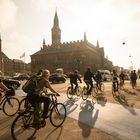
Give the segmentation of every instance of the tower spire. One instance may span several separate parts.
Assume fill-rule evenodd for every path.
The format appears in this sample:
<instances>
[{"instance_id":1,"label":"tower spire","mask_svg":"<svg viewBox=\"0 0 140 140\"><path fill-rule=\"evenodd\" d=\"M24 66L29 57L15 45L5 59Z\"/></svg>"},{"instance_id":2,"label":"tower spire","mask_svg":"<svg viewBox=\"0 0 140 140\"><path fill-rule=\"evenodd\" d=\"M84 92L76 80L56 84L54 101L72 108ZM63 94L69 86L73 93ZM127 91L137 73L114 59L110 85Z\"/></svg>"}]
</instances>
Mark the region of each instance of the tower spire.
<instances>
[{"instance_id":1,"label":"tower spire","mask_svg":"<svg viewBox=\"0 0 140 140\"><path fill-rule=\"evenodd\" d=\"M97 39L97 42L96 47L99 48L99 41Z\"/></svg>"},{"instance_id":2,"label":"tower spire","mask_svg":"<svg viewBox=\"0 0 140 140\"><path fill-rule=\"evenodd\" d=\"M84 41L87 41L86 31L85 33L84 31Z\"/></svg>"},{"instance_id":3,"label":"tower spire","mask_svg":"<svg viewBox=\"0 0 140 140\"><path fill-rule=\"evenodd\" d=\"M57 13L57 9L56 8L54 19L54 23L53 27L58 27L59 29L59 22Z\"/></svg>"},{"instance_id":4,"label":"tower spire","mask_svg":"<svg viewBox=\"0 0 140 140\"><path fill-rule=\"evenodd\" d=\"M43 47L45 44L45 39L43 39Z\"/></svg>"},{"instance_id":5,"label":"tower spire","mask_svg":"<svg viewBox=\"0 0 140 140\"><path fill-rule=\"evenodd\" d=\"M61 31L59 27L59 21L57 13L57 9L55 12L54 21L54 23L52 29L52 45L53 47L57 47L61 42Z\"/></svg>"}]
</instances>

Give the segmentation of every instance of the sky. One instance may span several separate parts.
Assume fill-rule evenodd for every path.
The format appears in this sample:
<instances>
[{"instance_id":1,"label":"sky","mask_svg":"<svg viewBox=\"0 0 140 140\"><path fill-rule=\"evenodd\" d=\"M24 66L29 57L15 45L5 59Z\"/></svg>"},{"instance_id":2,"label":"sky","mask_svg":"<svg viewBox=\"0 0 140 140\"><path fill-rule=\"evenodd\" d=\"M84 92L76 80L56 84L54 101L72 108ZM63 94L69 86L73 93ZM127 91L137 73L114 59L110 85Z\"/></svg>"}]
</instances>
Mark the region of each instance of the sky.
<instances>
[{"instance_id":1,"label":"sky","mask_svg":"<svg viewBox=\"0 0 140 140\"><path fill-rule=\"evenodd\" d=\"M140 28L140 0L0 0L0 31L2 42L2 51L11 59L20 59L20 57L25 51L25 62L27 63L31 61L30 56L36 52L42 47L43 40L44 38L47 44L51 44L51 31L53 24L54 15L57 8L57 12L59 20L59 24L61 31L61 42L73 41L80 40L84 38L84 32L86 32L87 40L94 45L96 45L98 39L100 47L104 47L105 55L108 59L112 61L114 65L120 66L126 68L132 66L136 69L140 68ZM125 41L125 45L121 44Z\"/></svg>"}]
</instances>

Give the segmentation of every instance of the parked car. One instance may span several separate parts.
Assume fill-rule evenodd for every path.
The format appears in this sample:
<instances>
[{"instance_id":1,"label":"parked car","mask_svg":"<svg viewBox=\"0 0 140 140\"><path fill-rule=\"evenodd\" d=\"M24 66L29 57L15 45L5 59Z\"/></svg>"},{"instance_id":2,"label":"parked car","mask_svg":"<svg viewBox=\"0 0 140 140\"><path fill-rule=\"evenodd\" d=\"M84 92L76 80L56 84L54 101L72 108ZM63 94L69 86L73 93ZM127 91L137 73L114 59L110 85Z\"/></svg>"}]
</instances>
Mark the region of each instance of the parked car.
<instances>
[{"instance_id":1,"label":"parked car","mask_svg":"<svg viewBox=\"0 0 140 140\"><path fill-rule=\"evenodd\" d=\"M54 73L50 75L49 80L50 82L54 83L58 83L62 82L65 83L66 81L66 76L63 74Z\"/></svg>"},{"instance_id":2,"label":"parked car","mask_svg":"<svg viewBox=\"0 0 140 140\"><path fill-rule=\"evenodd\" d=\"M13 79L18 80L27 80L31 77L27 74L18 74L20 75L13 76L12 80Z\"/></svg>"},{"instance_id":3,"label":"parked car","mask_svg":"<svg viewBox=\"0 0 140 140\"><path fill-rule=\"evenodd\" d=\"M129 74L125 74L124 80L130 80L130 75Z\"/></svg>"},{"instance_id":4,"label":"parked car","mask_svg":"<svg viewBox=\"0 0 140 140\"><path fill-rule=\"evenodd\" d=\"M12 86L15 91L18 87L20 87L21 84L20 81L12 79L3 79L2 82L9 88Z\"/></svg>"},{"instance_id":5,"label":"parked car","mask_svg":"<svg viewBox=\"0 0 140 140\"><path fill-rule=\"evenodd\" d=\"M112 78L111 73L109 70L99 70L102 76L103 81L111 81Z\"/></svg>"}]
</instances>

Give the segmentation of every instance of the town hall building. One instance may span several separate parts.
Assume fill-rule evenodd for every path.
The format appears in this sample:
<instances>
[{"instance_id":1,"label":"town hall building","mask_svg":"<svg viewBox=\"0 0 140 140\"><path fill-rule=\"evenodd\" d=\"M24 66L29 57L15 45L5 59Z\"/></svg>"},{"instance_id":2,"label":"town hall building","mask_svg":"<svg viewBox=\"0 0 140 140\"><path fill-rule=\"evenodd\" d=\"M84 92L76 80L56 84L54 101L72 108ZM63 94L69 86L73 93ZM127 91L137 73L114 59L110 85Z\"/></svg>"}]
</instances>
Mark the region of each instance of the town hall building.
<instances>
[{"instance_id":1,"label":"town hall building","mask_svg":"<svg viewBox=\"0 0 140 140\"><path fill-rule=\"evenodd\" d=\"M82 75L89 66L93 72L95 72L99 69L107 69L111 70L112 68L112 62L105 58L104 49L104 48L99 46L99 44L98 40L96 45L91 44L88 40L86 36L86 33L83 34L83 39L81 40L66 42L61 43L61 30L59 26L59 21L57 13L57 10L55 13L53 26L51 30L52 34L52 43L51 45L47 45L45 42L45 40L43 40L43 43L41 49L35 53L31 55L31 71L32 73L36 73L39 69L48 69L52 72L51 73L55 71L56 68L63 68L64 72L66 73L77 69Z\"/></svg>"}]
</instances>

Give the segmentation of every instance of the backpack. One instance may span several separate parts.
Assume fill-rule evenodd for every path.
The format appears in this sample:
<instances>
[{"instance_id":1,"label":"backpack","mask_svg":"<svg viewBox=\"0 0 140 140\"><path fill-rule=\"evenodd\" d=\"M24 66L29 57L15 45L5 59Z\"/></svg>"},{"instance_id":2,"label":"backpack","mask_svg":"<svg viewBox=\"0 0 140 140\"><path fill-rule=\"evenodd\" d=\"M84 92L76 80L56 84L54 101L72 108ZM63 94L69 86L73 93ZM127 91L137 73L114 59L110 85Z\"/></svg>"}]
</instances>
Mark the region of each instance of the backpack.
<instances>
[{"instance_id":1,"label":"backpack","mask_svg":"<svg viewBox=\"0 0 140 140\"><path fill-rule=\"evenodd\" d=\"M22 89L25 93L32 94L34 93L38 82L38 77L36 76L32 76L29 80L28 79L24 85L23 85Z\"/></svg>"}]
</instances>

